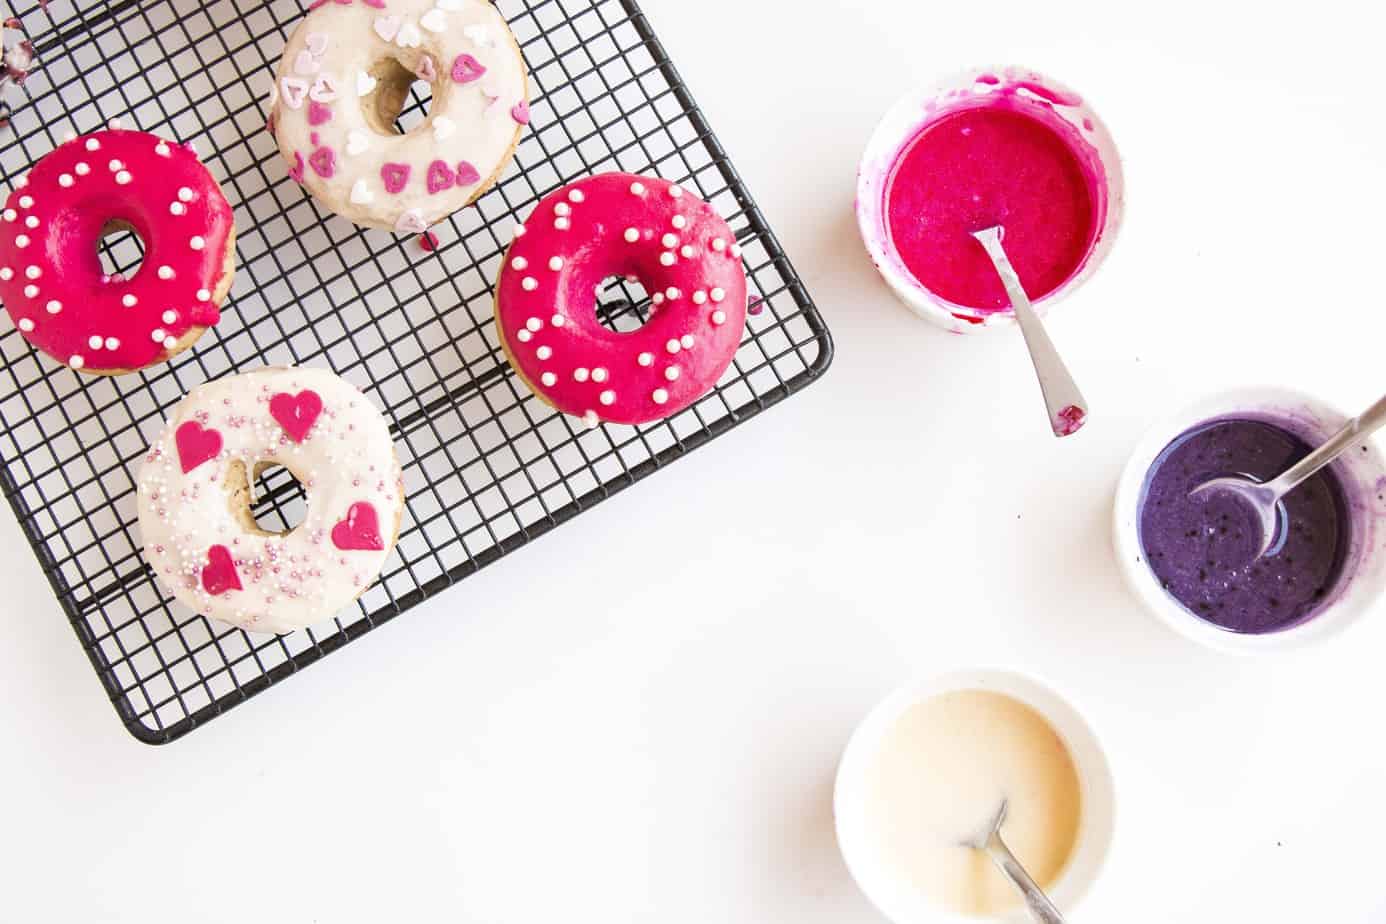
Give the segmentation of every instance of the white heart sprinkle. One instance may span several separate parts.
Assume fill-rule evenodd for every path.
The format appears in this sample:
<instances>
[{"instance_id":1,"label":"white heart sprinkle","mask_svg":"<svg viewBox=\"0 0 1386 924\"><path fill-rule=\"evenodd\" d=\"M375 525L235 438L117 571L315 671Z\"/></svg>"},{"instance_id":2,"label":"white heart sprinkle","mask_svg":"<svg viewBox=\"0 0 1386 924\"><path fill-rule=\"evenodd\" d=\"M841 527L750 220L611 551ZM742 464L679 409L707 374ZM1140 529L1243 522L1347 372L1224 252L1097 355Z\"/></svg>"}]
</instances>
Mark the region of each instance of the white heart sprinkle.
<instances>
[{"instance_id":1,"label":"white heart sprinkle","mask_svg":"<svg viewBox=\"0 0 1386 924\"><path fill-rule=\"evenodd\" d=\"M438 9L450 12L458 12L464 10L464 0L436 0L435 5Z\"/></svg>"},{"instance_id":2,"label":"white heart sprinkle","mask_svg":"<svg viewBox=\"0 0 1386 924\"><path fill-rule=\"evenodd\" d=\"M364 97L373 91L377 84L377 80L364 71L358 71L356 79L356 86L358 97Z\"/></svg>"},{"instance_id":3,"label":"white heart sprinkle","mask_svg":"<svg viewBox=\"0 0 1386 924\"><path fill-rule=\"evenodd\" d=\"M290 108L296 110L301 108L308 91L309 86L305 80L295 77L284 77L280 83L284 104Z\"/></svg>"},{"instance_id":4,"label":"white heart sprinkle","mask_svg":"<svg viewBox=\"0 0 1386 924\"><path fill-rule=\"evenodd\" d=\"M439 33L444 32L447 28L447 20L444 11L435 8L429 11L422 16L419 21L419 25L423 28L435 33Z\"/></svg>"},{"instance_id":5,"label":"white heart sprinkle","mask_svg":"<svg viewBox=\"0 0 1386 924\"><path fill-rule=\"evenodd\" d=\"M402 48L418 48L422 40L422 35L417 26L411 22L406 22L400 29L396 37L395 41L398 46Z\"/></svg>"},{"instance_id":6,"label":"white heart sprinkle","mask_svg":"<svg viewBox=\"0 0 1386 924\"><path fill-rule=\"evenodd\" d=\"M390 42L395 38L401 27L401 18L397 16L384 16L375 18L373 25L374 31L383 41Z\"/></svg>"},{"instance_id":7,"label":"white heart sprinkle","mask_svg":"<svg viewBox=\"0 0 1386 924\"><path fill-rule=\"evenodd\" d=\"M325 73L318 76L309 92L310 99L323 103L335 101L338 97L338 90L335 77Z\"/></svg>"},{"instance_id":8,"label":"white heart sprinkle","mask_svg":"<svg viewBox=\"0 0 1386 924\"><path fill-rule=\"evenodd\" d=\"M347 142L345 149L346 154L353 157L362 154L370 148L370 140L368 135L364 132L357 130L350 130L347 136Z\"/></svg>"},{"instance_id":9,"label":"white heart sprinkle","mask_svg":"<svg viewBox=\"0 0 1386 924\"><path fill-rule=\"evenodd\" d=\"M298 52L294 62L294 71L299 74L306 75L316 72L321 67L319 63L310 52L305 49Z\"/></svg>"},{"instance_id":10,"label":"white heart sprinkle","mask_svg":"<svg viewBox=\"0 0 1386 924\"><path fill-rule=\"evenodd\" d=\"M310 53L316 56L322 56L328 48L329 36L323 33L309 33L306 37L306 46Z\"/></svg>"},{"instance_id":11,"label":"white heart sprinkle","mask_svg":"<svg viewBox=\"0 0 1386 924\"><path fill-rule=\"evenodd\" d=\"M437 116L433 122L433 132L436 140L441 141L452 135L456 129L455 123L451 120L443 116Z\"/></svg>"},{"instance_id":12,"label":"white heart sprinkle","mask_svg":"<svg viewBox=\"0 0 1386 924\"><path fill-rule=\"evenodd\" d=\"M370 192L364 180L358 179L352 186L350 194L350 203L358 205L366 205L370 203L375 199L374 194Z\"/></svg>"},{"instance_id":13,"label":"white heart sprinkle","mask_svg":"<svg viewBox=\"0 0 1386 924\"><path fill-rule=\"evenodd\" d=\"M493 47L495 43L490 31L485 25L479 24L464 27L463 32L464 36L477 45L483 47Z\"/></svg>"}]
</instances>

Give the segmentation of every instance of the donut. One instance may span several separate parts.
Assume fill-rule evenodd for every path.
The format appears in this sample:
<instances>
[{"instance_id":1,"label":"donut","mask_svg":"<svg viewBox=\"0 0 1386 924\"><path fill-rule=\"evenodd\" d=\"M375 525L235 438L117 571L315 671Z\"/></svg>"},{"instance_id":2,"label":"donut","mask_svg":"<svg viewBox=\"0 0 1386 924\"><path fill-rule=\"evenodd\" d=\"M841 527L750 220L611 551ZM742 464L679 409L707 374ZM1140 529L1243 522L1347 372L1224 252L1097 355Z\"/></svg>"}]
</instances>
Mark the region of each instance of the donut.
<instances>
[{"instance_id":1,"label":"donut","mask_svg":"<svg viewBox=\"0 0 1386 924\"><path fill-rule=\"evenodd\" d=\"M0 219L0 299L23 336L39 350L81 372L102 375L124 374L166 360L188 347L216 322L233 278L235 229L232 209L217 183L192 149L137 130L109 129L71 139L43 157L26 176L17 179ZM142 265L128 278L104 275L97 250L103 236L115 230L133 230L144 246Z\"/></svg>"},{"instance_id":2,"label":"donut","mask_svg":"<svg viewBox=\"0 0 1386 924\"><path fill-rule=\"evenodd\" d=\"M499 338L515 371L543 401L594 426L602 422L637 424L667 417L692 405L715 384L731 362L745 329L747 285L738 245L728 224L705 202L664 179L606 172L558 189L544 197L525 221L505 255L496 290L495 316ZM639 281L650 294L653 309L647 322L635 332L617 332L603 326L596 315L596 295L608 277L628 277Z\"/></svg>"},{"instance_id":3,"label":"donut","mask_svg":"<svg viewBox=\"0 0 1386 924\"><path fill-rule=\"evenodd\" d=\"M252 631L284 634L327 619L352 602L377 578L397 538L404 499L401 469L384 418L355 387L329 371L315 368L266 368L213 380L191 391L175 408L164 431L148 450L138 477L138 513L145 558L162 584L180 601L207 617ZM262 469L282 465L301 483L306 496L306 514L300 525L282 534L259 527L250 511L254 483Z\"/></svg>"},{"instance_id":4,"label":"donut","mask_svg":"<svg viewBox=\"0 0 1386 924\"><path fill-rule=\"evenodd\" d=\"M286 46L271 92L269 125L292 176L326 208L360 225L417 234L475 200L500 176L530 118L525 64L517 43L500 13L485 0L418 0L316 0ZM430 83L431 103L426 120L401 136L393 125L416 79Z\"/></svg>"}]
</instances>

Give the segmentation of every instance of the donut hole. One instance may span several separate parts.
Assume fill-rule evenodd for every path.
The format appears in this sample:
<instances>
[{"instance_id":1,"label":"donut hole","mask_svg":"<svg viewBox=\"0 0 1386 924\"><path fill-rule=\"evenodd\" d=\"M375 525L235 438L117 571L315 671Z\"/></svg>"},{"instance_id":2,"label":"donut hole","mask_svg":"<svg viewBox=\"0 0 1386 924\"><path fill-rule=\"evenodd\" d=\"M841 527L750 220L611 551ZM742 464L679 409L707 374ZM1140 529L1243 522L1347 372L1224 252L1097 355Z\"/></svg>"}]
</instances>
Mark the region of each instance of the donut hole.
<instances>
[{"instance_id":1,"label":"donut hole","mask_svg":"<svg viewBox=\"0 0 1386 924\"><path fill-rule=\"evenodd\" d=\"M611 276L604 279L596 288L596 315L600 323L608 329L618 333L629 333L640 330L653 314L654 305L640 281L632 277Z\"/></svg>"},{"instance_id":2,"label":"donut hole","mask_svg":"<svg viewBox=\"0 0 1386 924\"><path fill-rule=\"evenodd\" d=\"M118 219L109 221L103 227L97 245L97 252L101 275L105 277L130 279L141 268L145 252L145 242L129 223Z\"/></svg>"},{"instance_id":3,"label":"donut hole","mask_svg":"<svg viewBox=\"0 0 1386 924\"><path fill-rule=\"evenodd\" d=\"M242 462L232 461L229 467L227 479L233 512L247 531L264 536L281 536L292 532L306 520L307 502L305 488L290 469L273 462L258 462L253 466L252 481L247 479L246 467Z\"/></svg>"},{"instance_id":4,"label":"donut hole","mask_svg":"<svg viewBox=\"0 0 1386 924\"><path fill-rule=\"evenodd\" d=\"M397 59L385 58L369 69L377 81L377 87L370 95L362 99L366 120L378 133L386 135L407 134L425 125L431 113L434 99L432 84L420 78Z\"/></svg>"}]
</instances>

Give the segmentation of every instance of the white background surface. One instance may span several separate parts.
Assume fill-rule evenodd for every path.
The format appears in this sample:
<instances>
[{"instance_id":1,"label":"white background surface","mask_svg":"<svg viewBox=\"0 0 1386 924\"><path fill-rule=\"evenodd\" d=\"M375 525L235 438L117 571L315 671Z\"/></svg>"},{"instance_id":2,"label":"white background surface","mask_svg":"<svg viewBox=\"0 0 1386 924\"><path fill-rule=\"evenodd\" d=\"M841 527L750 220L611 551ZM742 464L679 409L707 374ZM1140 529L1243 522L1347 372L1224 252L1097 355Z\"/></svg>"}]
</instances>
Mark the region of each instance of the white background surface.
<instances>
[{"instance_id":1,"label":"white background surface","mask_svg":"<svg viewBox=\"0 0 1386 924\"><path fill-rule=\"evenodd\" d=\"M0 723L4 834L0 838L0 919L8 921L450 921L879 922L836 855L828 800L836 759L853 725L878 698L915 673L990 662L1036 671L1086 711L1107 745L1119 788L1118 838L1106 874L1072 921L1381 921L1386 893L1371 836L1386 824L1382 654L1386 611L1325 646L1284 660L1241 662L1193 648L1141 612L1118 579L1107 538L1112 488L1125 455L1149 420L1218 387L1261 381L1292 383L1354 410L1382 392L1381 214L1386 210L1386 132L1375 69L1381 25L1359 18L1367 4L1317 3L1283 19L1265 5L997 2L991 4L780 0L648 0L648 14L809 285L837 337L838 360L825 380L779 408L169 748L140 746L122 729L9 514L0 517ZM983 62L1026 64L1051 73L1093 99L1125 154L1130 206L1123 236L1106 268L1053 318L1052 329L1096 408L1090 428L1062 445L1050 437L1018 334L959 339L934 330L895 305L858 246L851 211L855 159L877 117L906 85Z\"/></svg>"}]
</instances>

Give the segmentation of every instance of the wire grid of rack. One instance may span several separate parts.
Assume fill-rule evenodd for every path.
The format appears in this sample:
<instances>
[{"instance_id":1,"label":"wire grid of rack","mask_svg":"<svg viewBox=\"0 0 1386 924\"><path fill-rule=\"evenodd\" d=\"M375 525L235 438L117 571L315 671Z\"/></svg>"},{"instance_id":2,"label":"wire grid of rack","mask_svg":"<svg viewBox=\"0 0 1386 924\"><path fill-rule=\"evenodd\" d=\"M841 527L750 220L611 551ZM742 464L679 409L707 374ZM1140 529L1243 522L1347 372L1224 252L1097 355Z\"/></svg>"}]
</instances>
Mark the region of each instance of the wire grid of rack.
<instances>
[{"instance_id":1,"label":"wire grid of rack","mask_svg":"<svg viewBox=\"0 0 1386 924\"><path fill-rule=\"evenodd\" d=\"M54 0L20 16L39 55L0 147L0 171L8 183L56 145L65 131L88 132L119 116L124 124L194 144L236 208L239 268L221 323L175 361L119 378L87 378L34 352L11 327L0 333L0 484L126 728L143 742L170 742L805 387L825 371L832 357L831 335L634 0L500 0L530 68L533 122L498 187L439 227L440 248L426 253L418 241L360 229L323 211L291 181L266 129L263 102L284 43L303 13L294 0L135 0L72 5ZM396 552L357 606L314 628L281 637L249 634L194 615L163 592L140 555L135 493L138 466L168 411L192 386L237 370L290 363L327 366L356 384L386 413L405 473L407 504ZM614 169L663 175L697 191L728 218L740 242L757 307L735 361L713 392L693 407L657 425L588 429L537 401L512 374L493 331L491 286L513 227L546 192L583 175ZM264 478L255 514L265 528L288 529L303 512L302 488L281 469ZM650 307L639 286L616 280L600 299L599 313L614 330L637 327ZM140 262L141 246L129 233L106 238L101 256L111 271L129 272ZM398 123L404 131L427 116L427 85L418 84Z\"/></svg>"}]
</instances>

